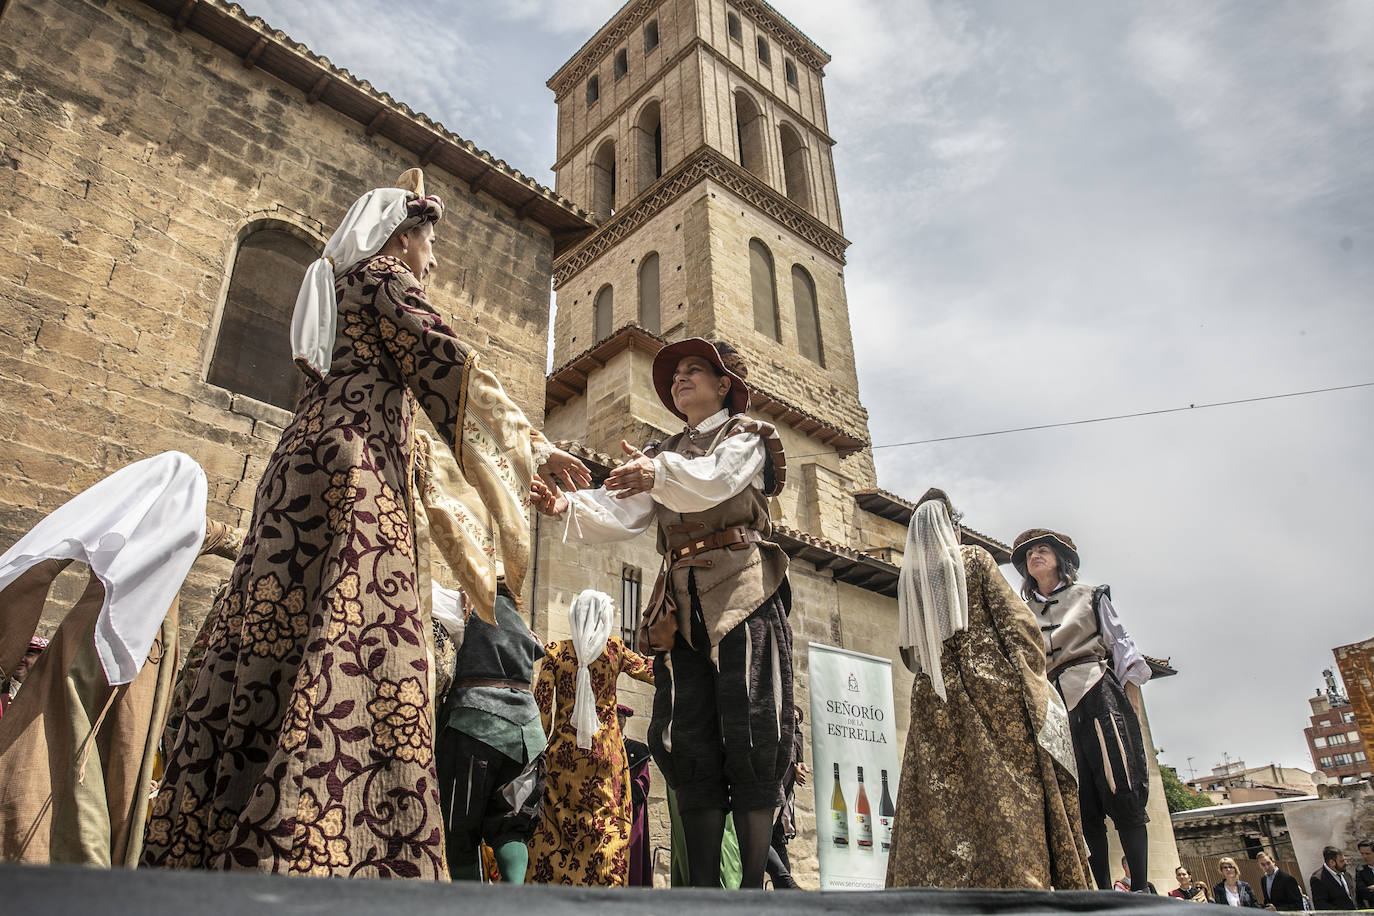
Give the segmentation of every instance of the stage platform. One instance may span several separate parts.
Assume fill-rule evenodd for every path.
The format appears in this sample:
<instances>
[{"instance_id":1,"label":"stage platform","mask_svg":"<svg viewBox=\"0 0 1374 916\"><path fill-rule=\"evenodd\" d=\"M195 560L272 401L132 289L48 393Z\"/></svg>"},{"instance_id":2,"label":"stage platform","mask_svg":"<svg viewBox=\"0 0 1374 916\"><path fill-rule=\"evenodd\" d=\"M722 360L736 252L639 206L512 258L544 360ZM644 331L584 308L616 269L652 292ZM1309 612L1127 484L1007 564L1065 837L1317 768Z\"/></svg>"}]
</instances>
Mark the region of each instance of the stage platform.
<instances>
[{"instance_id":1,"label":"stage platform","mask_svg":"<svg viewBox=\"0 0 1374 916\"><path fill-rule=\"evenodd\" d=\"M409 881L318 879L254 874L80 868L67 866L40 867L0 864L0 913L39 916L163 916L347 916L351 914L383 914L387 916L452 916L468 912L485 916L522 916L579 911L607 916L738 916L779 913L803 916L810 914L928 914L1108 912L1121 915L1180 905L1172 898L1104 892L898 890L861 892L720 891L689 889L591 889L545 886L518 887Z\"/></svg>"}]
</instances>

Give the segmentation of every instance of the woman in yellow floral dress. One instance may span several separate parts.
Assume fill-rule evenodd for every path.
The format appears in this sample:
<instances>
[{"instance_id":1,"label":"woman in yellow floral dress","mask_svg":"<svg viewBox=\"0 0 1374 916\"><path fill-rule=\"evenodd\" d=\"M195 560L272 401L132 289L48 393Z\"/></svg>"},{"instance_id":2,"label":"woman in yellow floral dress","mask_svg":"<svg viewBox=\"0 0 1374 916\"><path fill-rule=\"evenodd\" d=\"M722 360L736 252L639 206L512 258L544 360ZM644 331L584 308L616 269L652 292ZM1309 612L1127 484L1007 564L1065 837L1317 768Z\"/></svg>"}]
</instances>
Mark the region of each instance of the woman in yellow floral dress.
<instances>
[{"instance_id":1,"label":"woman in yellow floral dress","mask_svg":"<svg viewBox=\"0 0 1374 916\"><path fill-rule=\"evenodd\" d=\"M612 604L607 595L586 591L574 602L571 617L573 638L547 644L534 690L549 740L547 751L547 783L542 814L530 844L530 865L526 882L588 886L625 886L628 880L630 831L632 815L628 764L617 714L617 679L622 673L652 685L652 663L629 649L617 636L609 635ZM587 674L583 703L578 702L580 668Z\"/></svg>"}]
</instances>

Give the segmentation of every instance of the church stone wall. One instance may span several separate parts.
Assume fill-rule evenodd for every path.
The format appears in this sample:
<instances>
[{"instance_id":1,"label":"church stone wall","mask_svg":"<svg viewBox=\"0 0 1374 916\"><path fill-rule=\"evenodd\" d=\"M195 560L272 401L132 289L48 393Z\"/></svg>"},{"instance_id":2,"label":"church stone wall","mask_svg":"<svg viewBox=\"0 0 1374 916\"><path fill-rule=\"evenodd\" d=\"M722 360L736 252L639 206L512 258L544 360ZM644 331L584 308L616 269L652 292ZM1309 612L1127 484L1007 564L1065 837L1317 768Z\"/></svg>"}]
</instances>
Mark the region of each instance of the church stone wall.
<instances>
[{"instance_id":1,"label":"church stone wall","mask_svg":"<svg viewBox=\"0 0 1374 916\"><path fill-rule=\"evenodd\" d=\"M10 0L0 29L0 192L8 203L0 215L0 548L7 547L42 516L119 467L167 449L180 449L199 461L208 475L211 518L246 526L258 475L290 414L205 383L205 371L238 235L253 219L273 219L320 244L356 196L416 164L409 156L323 105L318 105L190 31L175 33L168 18L130 0ZM427 187L443 197L448 211L435 248L441 266L429 290L437 306L500 374L512 396L537 421L543 414L543 374L552 243L547 232L430 168ZM194 569L181 616L190 636L208 608L208 595L230 568L224 560L204 559Z\"/></svg>"}]
</instances>

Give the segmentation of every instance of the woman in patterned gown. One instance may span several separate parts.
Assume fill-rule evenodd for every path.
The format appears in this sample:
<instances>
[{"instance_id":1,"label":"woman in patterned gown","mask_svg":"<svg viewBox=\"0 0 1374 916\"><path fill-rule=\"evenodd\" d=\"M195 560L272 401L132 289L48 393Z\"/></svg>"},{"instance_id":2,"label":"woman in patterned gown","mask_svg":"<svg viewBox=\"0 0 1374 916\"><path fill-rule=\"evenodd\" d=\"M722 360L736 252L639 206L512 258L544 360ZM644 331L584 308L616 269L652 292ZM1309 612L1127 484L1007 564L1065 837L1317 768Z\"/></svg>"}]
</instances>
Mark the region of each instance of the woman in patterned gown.
<instances>
[{"instance_id":1,"label":"woman in patterned gown","mask_svg":"<svg viewBox=\"0 0 1374 916\"><path fill-rule=\"evenodd\" d=\"M956 517L944 492L933 489L924 495L912 517L899 584L902 660L916 673L887 874L887 886L1084 889L1088 874L1066 711L1044 676L1044 656L1035 620L1004 579L990 553L978 546L960 546Z\"/></svg>"},{"instance_id":2,"label":"woman in patterned gown","mask_svg":"<svg viewBox=\"0 0 1374 916\"><path fill-rule=\"evenodd\" d=\"M542 815L530 844L530 866L526 882L586 886L627 886L632 812L628 762L617 714L617 679L622 673L652 685L652 663L629 649L617 636L611 635L612 600L600 592L586 591L574 603L570 613L573 638L549 643L533 689L549 737L547 783ZM579 670L590 676L583 681L590 689L579 702Z\"/></svg>"},{"instance_id":3,"label":"woman in patterned gown","mask_svg":"<svg viewBox=\"0 0 1374 916\"><path fill-rule=\"evenodd\" d=\"M479 493L508 549L524 529L533 468L570 471L581 464L551 449L429 303L422 282L436 265L432 250L435 224L444 212L439 198L426 195L417 169L409 189L374 189L355 203L305 280L293 322L293 346L310 381L258 484L250 527L224 595L211 612L215 619L149 821L142 864L178 868L244 869L322 875L447 879L432 730L430 619L417 571L411 477L417 409L425 412Z\"/></svg>"}]
</instances>

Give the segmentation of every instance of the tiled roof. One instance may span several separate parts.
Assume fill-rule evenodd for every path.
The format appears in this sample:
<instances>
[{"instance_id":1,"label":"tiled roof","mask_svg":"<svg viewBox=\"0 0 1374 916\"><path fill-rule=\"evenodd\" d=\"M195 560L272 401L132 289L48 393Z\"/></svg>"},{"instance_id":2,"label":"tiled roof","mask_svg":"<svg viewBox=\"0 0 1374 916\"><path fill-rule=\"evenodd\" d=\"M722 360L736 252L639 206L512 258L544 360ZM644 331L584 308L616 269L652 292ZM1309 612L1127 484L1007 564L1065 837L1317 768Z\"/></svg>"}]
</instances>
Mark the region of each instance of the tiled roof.
<instances>
[{"instance_id":1,"label":"tiled roof","mask_svg":"<svg viewBox=\"0 0 1374 916\"><path fill-rule=\"evenodd\" d=\"M249 16L240 6L219 0L142 0L146 5L170 17L175 30L191 29L238 57L248 67L257 67L305 94L308 103L321 103L365 126L366 135L379 135L415 154L420 167L437 166L467 184L473 193L481 191L515 210L518 217L531 219L550 230L557 255L595 229L591 215L523 173L447 129L444 125L394 99L256 17Z\"/></svg>"},{"instance_id":2,"label":"tiled roof","mask_svg":"<svg viewBox=\"0 0 1374 916\"><path fill-rule=\"evenodd\" d=\"M903 525L909 525L915 504L891 492L877 488L866 488L854 492L854 497L860 508ZM998 564L1010 563L1010 547L1003 543L987 535L980 533L961 522L960 526L966 543L973 543L983 547L990 552Z\"/></svg>"}]
</instances>

